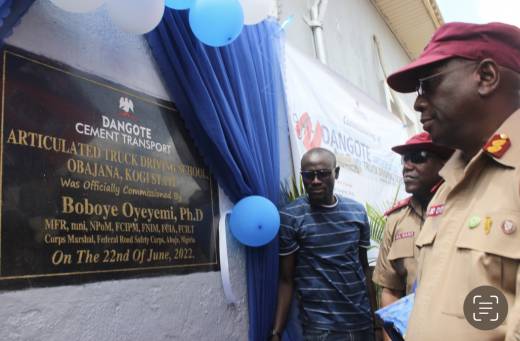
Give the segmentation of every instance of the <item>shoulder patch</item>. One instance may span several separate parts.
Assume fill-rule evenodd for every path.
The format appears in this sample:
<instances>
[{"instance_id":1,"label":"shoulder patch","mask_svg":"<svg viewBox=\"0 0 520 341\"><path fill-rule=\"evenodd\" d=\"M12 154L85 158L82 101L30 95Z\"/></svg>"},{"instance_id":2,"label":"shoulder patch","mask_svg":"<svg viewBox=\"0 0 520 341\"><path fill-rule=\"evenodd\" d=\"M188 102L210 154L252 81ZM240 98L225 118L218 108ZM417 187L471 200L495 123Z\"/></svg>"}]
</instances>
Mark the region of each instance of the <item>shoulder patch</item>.
<instances>
[{"instance_id":1,"label":"shoulder patch","mask_svg":"<svg viewBox=\"0 0 520 341\"><path fill-rule=\"evenodd\" d=\"M409 205L412 198L412 196L411 196L397 202L394 206L385 212L384 215L387 216L396 211L404 207Z\"/></svg>"},{"instance_id":2,"label":"shoulder patch","mask_svg":"<svg viewBox=\"0 0 520 341\"><path fill-rule=\"evenodd\" d=\"M496 134L490 138L483 148L486 152L497 158L501 158L507 151L510 148L511 144L509 137L505 134Z\"/></svg>"}]
</instances>

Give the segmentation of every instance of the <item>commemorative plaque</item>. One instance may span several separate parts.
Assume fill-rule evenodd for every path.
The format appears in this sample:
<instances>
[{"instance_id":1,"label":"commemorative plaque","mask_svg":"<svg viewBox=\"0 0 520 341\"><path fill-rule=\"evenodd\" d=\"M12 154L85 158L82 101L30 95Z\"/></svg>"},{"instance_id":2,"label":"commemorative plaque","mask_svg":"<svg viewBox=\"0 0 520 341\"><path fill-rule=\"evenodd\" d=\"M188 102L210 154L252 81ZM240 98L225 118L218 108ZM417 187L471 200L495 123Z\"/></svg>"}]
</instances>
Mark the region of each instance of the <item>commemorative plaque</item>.
<instances>
[{"instance_id":1,"label":"commemorative plaque","mask_svg":"<svg viewBox=\"0 0 520 341\"><path fill-rule=\"evenodd\" d=\"M218 270L217 243L218 206L217 187L187 133L174 105L151 97L47 59L9 46L3 48L1 152L0 289L20 288L30 285L59 285L96 280L189 272Z\"/></svg>"}]
</instances>

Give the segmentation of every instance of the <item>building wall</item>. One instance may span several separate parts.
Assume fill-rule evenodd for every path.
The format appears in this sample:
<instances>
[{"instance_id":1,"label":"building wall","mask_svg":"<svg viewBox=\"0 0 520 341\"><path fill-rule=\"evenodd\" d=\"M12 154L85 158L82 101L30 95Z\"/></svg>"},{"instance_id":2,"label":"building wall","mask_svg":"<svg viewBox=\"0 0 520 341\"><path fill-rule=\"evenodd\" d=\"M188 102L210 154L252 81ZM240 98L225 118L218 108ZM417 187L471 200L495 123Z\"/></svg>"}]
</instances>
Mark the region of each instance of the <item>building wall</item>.
<instances>
[{"instance_id":1,"label":"building wall","mask_svg":"<svg viewBox=\"0 0 520 341\"><path fill-rule=\"evenodd\" d=\"M63 286L0 292L0 327L2 340L51 340L55 341L120 340L246 340L248 331L245 273L245 257L243 249L230 236L228 240L232 285L240 302L233 307L225 302L219 271L196 274L99 282L73 286ZM159 98L168 99L167 93L162 83L147 44L143 37L121 32L112 24L104 8L89 14L76 14L65 12L54 6L47 0L37 0L6 42L29 51L60 61L74 67ZM226 210L231 206L221 194L221 211Z\"/></svg>"},{"instance_id":2,"label":"building wall","mask_svg":"<svg viewBox=\"0 0 520 341\"><path fill-rule=\"evenodd\" d=\"M388 107L387 103L388 99L384 89L384 78L373 37L375 36L379 42L382 59L386 72L391 73L411 61L370 0L329 0L323 24L324 43L328 61L328 67L355 85L374 100ZM310 14L310 8L316 0L278 0L279 19L282 23L289 15L294 15L292 22L286 28L287 43L295 47L310 57L315 57L315 52L312 31L303 18ZM395 94L402 100L405 107L402 114L411 116L416 120L416 115L412 109L415 95Z\"/></svg>"}]
</instances>

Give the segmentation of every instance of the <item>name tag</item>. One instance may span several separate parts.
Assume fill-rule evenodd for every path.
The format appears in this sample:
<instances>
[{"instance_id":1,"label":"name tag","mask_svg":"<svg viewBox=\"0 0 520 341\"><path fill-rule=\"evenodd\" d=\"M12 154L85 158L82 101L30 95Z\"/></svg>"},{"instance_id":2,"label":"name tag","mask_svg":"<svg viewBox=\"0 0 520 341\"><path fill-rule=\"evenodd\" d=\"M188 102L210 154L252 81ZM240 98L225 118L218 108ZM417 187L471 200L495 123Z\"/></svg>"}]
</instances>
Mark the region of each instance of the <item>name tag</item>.
<instances>
[{"instance_id":1,"label":"name tag","mask_svg":"<svg viewBox=\"0 0 520 341\"><path fill-rule=\"evenodd\" d=\"M414 231L405 231L403 232L399 232L395 235L394 240L398 240L403 239L410 238L414 237L415 233Z\"/></svg>"},{"instance_id":2,"label":"name tag","mask_svg":"<svg viewBox=\"0 0 520 341\"><path fill-rule=\"evenodd\" d=\"M437 205L430 207L427 213L427 217L433 217L438 216L442 214L444 210L444 204L439 204L441 205Z\"/></svg>"}]
</instances>

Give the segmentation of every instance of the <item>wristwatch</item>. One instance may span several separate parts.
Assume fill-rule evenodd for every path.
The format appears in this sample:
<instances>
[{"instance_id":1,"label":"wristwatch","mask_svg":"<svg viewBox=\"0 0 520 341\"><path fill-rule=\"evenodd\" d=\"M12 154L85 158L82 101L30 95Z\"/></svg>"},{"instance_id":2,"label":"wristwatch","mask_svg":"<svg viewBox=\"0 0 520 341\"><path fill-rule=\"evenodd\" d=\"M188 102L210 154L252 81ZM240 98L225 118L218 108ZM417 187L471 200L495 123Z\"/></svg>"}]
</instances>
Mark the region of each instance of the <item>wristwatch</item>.
<instances>
[{"instance_id":1,"label":"wristwatch","mask_svg":"<svg viewBox=\"0 0 520 341\"><path fill-rule=\"evenodd\" d=\"M274 328L271 332L271 338L275 336L276 336L281 339L281 332L280 332L275 329Z\"/></svg>"}]
</instances>

